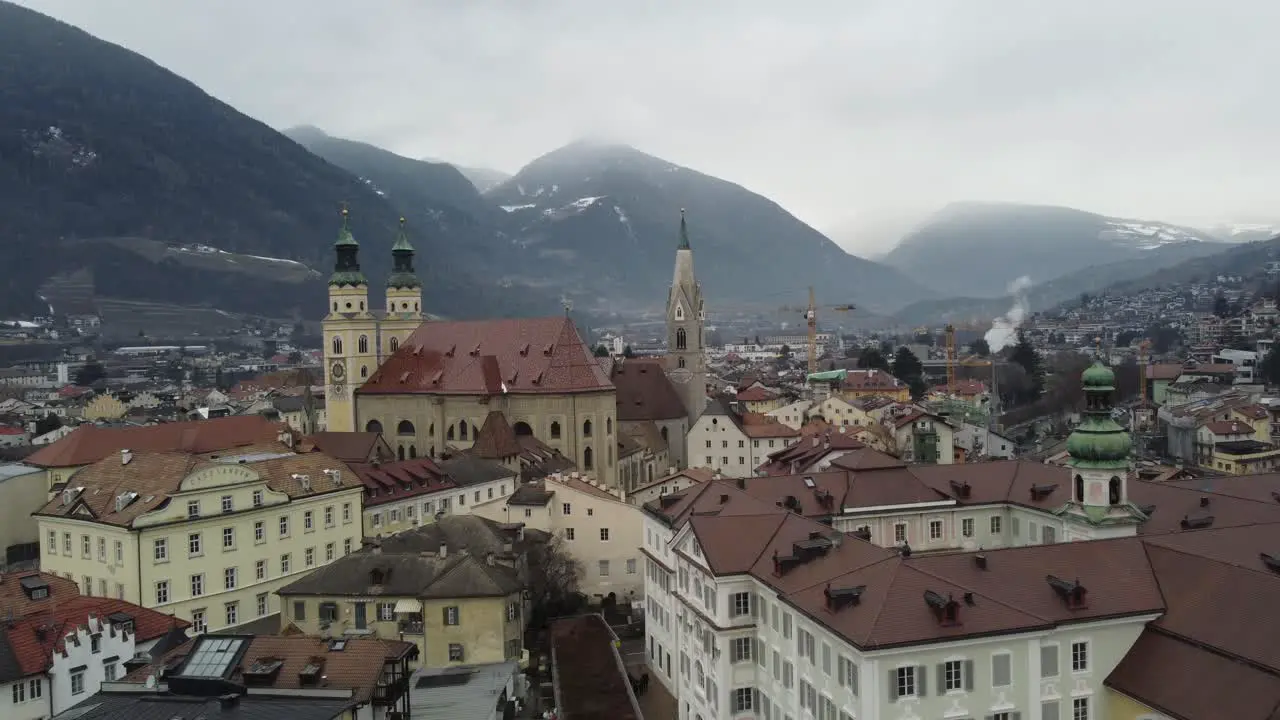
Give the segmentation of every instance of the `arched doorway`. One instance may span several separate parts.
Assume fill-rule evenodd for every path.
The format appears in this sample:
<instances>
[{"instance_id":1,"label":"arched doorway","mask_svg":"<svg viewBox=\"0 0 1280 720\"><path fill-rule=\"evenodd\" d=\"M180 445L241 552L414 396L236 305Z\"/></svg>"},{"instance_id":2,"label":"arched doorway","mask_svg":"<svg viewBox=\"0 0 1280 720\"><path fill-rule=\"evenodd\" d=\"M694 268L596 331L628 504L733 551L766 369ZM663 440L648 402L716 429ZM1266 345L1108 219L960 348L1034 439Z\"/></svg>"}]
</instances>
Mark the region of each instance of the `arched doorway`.
<instances>
[{"instance_id":1,"label":"arched doorway","mask_svg":"<svg viewBox=\"0 0 1280 720\"><path fill-rule=\"evenodd\" d=\"M512 428L516 436L532 436L533 432L531 427L528 423L521 421L514 423L513 428Z\"/></svg>"}]
</instances>

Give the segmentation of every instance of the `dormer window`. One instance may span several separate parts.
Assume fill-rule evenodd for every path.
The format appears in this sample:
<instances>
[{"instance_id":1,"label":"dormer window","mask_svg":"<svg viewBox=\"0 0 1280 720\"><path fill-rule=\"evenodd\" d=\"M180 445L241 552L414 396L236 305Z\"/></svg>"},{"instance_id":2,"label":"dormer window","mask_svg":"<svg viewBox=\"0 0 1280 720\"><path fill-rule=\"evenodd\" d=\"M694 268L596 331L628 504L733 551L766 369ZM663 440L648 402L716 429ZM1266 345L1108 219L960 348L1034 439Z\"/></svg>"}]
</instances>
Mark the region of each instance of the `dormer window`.
<instances>
[{"instance_id":1,"label":"dormer window","mask_svg":"<svg viewBox=\"0 0 1280 720\"><path fill-rule=\"evenodd\" d=\"M674 316L677 321L684 321L685 314L682 305L676 305L675 312Z\"/></svg>"}]
</instances>

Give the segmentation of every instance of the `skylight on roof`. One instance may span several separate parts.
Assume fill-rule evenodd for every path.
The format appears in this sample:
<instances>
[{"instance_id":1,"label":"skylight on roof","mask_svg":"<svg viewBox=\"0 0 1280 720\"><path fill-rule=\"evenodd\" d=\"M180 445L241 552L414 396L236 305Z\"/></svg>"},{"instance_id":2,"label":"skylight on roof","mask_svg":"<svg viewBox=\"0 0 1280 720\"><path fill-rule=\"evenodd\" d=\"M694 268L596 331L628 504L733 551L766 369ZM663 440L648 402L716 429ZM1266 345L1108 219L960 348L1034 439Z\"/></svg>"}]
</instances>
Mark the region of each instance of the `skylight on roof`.
<instances>
[{"instance_id":1,"label":"skylight on roof","mask_svg":"<svg viewBox=\"0 0 1280 720\"><path fill-rule=\"evenodd\" d=\"M241 637L204 637L199 640L189 656L181 672L181 676L193 678L223 679L227 677L242 648L246 645L248 639Z\"/></svg>"}]
</instances>

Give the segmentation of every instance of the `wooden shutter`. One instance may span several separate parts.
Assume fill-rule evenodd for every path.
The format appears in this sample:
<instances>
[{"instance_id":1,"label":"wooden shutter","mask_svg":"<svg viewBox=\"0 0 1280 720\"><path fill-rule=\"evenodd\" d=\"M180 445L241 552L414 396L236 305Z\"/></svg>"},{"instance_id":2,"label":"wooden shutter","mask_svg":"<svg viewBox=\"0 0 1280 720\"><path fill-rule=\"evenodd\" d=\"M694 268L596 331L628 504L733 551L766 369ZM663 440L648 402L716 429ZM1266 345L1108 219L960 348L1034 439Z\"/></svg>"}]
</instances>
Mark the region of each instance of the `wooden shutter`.
<instances>
[{"instance_id":1,"label":"wooden shutter","mask_svg":"<svg viewBox=\"0 0 1280 720\"><path fill-rule=\"evenodd\" d=\"M899 698L898 691L898 672L895 668L888 671L888 697L890 702L894 702Z\"/></svg>"},{"instance_id":2,"label":"wooden shutter","mask_svg":"<svg viewBox=\"0 0 1280 720\"><path fill-rule=\"evenodd\" d=\"M917 695L920 697L924 697L928 695L927 685L927 667L922 665L923 666L917 666L916 671Z\"/></svg>"},{"instance_id":3,"label":"wooden shutter","mask_svg":"<svg viewBox=\"0 0 1280 720\"><path fill-rule=\"evenodd\" d=\"M975 665L973 660L965 660L963 667L963 676L964 689L967 691L973 691L974 687L974 681Z\"/></svg>"},{"instance_id":4,"label":"wooden shutter","mask_svg":"<svg viewBox=\"0 0 1280 720\"><path fill-rule=\"evenodd\" d=\"M936 676L938 692L941 693L945 691L946 687L946 662L936 665Z\"/></svg>"}]
</instances>

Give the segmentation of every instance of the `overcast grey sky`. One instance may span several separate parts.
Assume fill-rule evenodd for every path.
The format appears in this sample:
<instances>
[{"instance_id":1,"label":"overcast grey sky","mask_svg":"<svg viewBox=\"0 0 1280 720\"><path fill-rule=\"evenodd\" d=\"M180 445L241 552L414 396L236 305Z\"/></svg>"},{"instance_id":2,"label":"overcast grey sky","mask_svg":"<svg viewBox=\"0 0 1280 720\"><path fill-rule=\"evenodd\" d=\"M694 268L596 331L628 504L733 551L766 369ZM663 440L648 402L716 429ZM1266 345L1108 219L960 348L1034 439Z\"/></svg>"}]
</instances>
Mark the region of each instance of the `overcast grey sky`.
<instances>
[{"instance_id":1,"label":"overcast grey sky","mask_svg":"<svg viewBox=\"0 0 1280 720\"><path fill-rule=\"evenodd\" d=\"M645 0L364 0L17 0L149 57L252 116L280 128L306 123L399 152L512 171L535 156L583 135L605 136L766 194L818 228L970 198L1063 204L1105 213L1182 221L1280 219L1276 188L1280 186L1280 51L1274 38L1280 17L1278 0ZM844 242L855 253L879 250L870 237Z\"/></svg>"}]
</instances>

